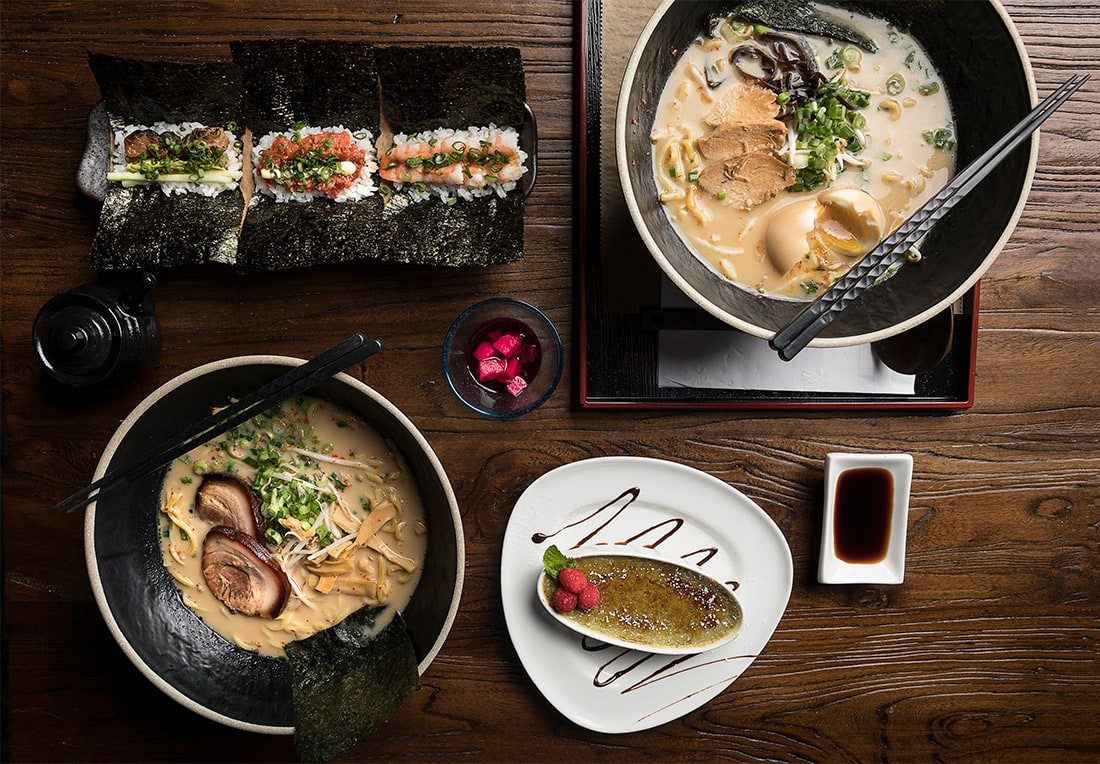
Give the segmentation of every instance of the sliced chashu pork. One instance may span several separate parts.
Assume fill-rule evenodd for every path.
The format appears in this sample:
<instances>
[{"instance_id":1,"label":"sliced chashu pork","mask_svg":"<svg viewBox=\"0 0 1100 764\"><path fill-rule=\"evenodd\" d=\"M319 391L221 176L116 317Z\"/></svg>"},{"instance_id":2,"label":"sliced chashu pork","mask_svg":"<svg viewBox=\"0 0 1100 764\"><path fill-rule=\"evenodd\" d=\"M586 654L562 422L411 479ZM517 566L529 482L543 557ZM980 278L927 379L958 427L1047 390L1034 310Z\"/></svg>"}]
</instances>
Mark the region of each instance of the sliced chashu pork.
<instances>
[{"instance_id":1,"label":"sliced chashu pork","mask_svg":"<svg viewBox=\"0 0 1100 764\"><path fill-rule=\"evenodd\" d=\"M232 528L220 526L211 529L204 540L201 567L204 579L212 594L232 611L251 616L274 618L281 612L292 589L286 575L260 542L252 537Z\"/></svg>"},{"instance_id":2,"label":"sliced chashu pork","mask_svg":"<svg viewBox=\"0 0 1100 764\"><path fill-rule=\"evenodd\" d=\"M698 180L700 186L709 193L719 198L726 204L745 210L751 209L776 195L795 181L796 172L789 164L766 152L753 152L711 165L702 172Z\"/></svg>"},{"instance_id":3,"label":"sliced chashu pork","mask_svg":"<svg viewBox=\"0 0 1100 764\"><path fill-rule=\"evenodd\" d=\"M246 481L233 475L222 473L210 473L204 476L196 497L195 512L204 520L218 526L227 526L259 539L265 524L261 511L261 500Z\"/></svg>"},{"instance_id":4,"label":"sliced chashu pork","mask_svg":"<svg viewBox=\"0 0 1100 764\"><path fill-rule=\"evenodd\" d=\"M750 122L762 122L775 119L779 111L774 92L757 86L741 84L729 87L723 95L717 100L704 117L704 121L712 127L718 127L726 123L735 121Z\"/></svg>"},{"instance_id":5,"label":"sliced chashu pork","mask_svg":"<svg viewBox=\"0 0 1100 764\"><path fill-rule=\"evenodd\" d=\"M787 127L781 122L774 119L763 121L733 121L722 124L706 136L699 139L697 143L700 152L706 160L713 162L723 161L741 155L759 152L769 152L777 150L783 145L787 137Z\"/></svg>"}]
</instances>

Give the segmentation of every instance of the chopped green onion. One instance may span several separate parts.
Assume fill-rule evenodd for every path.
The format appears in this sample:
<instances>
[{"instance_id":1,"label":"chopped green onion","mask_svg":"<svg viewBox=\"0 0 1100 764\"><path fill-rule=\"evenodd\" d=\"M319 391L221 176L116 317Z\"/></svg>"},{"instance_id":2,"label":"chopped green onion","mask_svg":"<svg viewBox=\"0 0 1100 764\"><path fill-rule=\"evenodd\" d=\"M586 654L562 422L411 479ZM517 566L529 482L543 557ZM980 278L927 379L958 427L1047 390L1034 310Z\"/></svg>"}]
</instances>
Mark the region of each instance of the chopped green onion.
<instances>
[{"instance_id":1,"label":"chopped green onion","mask_svg":"<svg viewBox=\"0 0 1100 764\"><path fill-rule=\"evenodd\" d=\"M897 95L903 92L906 84L904 78L898 73L893 73L886 81L885 85L887 93L891 95Z\"/></svg>"}]
</instances>

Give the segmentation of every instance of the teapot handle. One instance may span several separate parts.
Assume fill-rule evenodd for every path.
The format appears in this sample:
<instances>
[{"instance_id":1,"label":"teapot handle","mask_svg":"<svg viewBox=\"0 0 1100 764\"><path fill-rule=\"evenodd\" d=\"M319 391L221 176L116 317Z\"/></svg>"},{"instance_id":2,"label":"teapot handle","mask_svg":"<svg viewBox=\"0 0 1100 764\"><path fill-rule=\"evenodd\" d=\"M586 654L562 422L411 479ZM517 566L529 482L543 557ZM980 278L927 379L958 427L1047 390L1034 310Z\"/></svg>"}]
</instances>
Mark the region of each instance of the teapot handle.
<instances>
[{"instance_id":1,"label":"teapot handle","mask_svg":"<svg viewBox=\"0 0 1100 764\"><path fill-rule=\"evenodd\" d=\"M156 284L157 280L153 273L146 271L141 271L133 282L127 285L122 294L120 303L128 312L135 313L141 312L143 302L146 296Z\"/></svg>"}]
</instances>

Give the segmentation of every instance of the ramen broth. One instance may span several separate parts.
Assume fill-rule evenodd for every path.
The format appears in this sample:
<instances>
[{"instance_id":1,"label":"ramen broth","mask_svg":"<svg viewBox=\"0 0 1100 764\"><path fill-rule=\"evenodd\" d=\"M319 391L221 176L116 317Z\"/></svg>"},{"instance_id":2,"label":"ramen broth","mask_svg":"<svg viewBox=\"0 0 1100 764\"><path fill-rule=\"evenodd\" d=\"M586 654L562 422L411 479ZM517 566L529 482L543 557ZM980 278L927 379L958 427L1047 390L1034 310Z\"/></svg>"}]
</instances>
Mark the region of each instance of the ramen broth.
<instances>
[{"instance_id":1,"label":"ramen broth","mask_svg":"<svg viewBox=\"0 0 1100 764\"><path fill-rule=\"evenodd\" d=\"M670 221L691 251L726 279L743 288L782 298L807 299L840 276L866 252L827 267L801 268L781 272L766 251L766 236L771 218L786 206L818 196L830 188L851 187L865 191L880 204L887 234L945 185L954 170L954 127L948 98L940 76L914 38L883 20L828 8L824 11L860 30L880 45L877 54L815 36L782 33L808 41L823 75L869 94L869 103L857 112L864 118L866 143L833 178L814 189L799 192L789 187L749 209L740 209L700 186L698 175L708 162L698 151L700 141L715 129L704 118L729 90L752 84L730 61L730 51L761 32L750 24L736 25L741 36L732 42L721 34L702 35L685 50L662 91L653 130L655 180ZM795 116L779 114L789 133L786 145L772 154L784 162L798 166L790 157L789 144L798 138ZM855 65L835 68L845 48L855 49L861 60ZM688 141L678 164L670 161L667 147L682 140ZM707 87L707 66L714 75L726 77L717 87Z\"/></svg>"},{"instance_id":2,"label":"ramen broth","mask_svg":"<svg viewBox=\"0 0 1100 764\"><path fill-rule=\"evenodd\" d=\"M414 479L394 445L374 429L332 403L305 396L281 405L278 418L259 419L193 450L170 466L162 490L161 539L164 564L178 587L184 603L216 631L240 647L269 656L281 656L285 644L333 626L364 605L387 603L398 611L407 604L419 580L426 550L425 514ZM196 499L204 475L214 473L232 474L259 488L268 532L260 541L290 579L292 591L275 619L232 612L212 593L202 574L203 540L214 524L195 514ZM293 507L285 523L268 518L272 502L291 477L304 482L293 485L304 496L318 496L322 510L318 529L324 528L325 539L302 527L313 523L295 522ZM303 436L319 459L285 448L278 466L270 468L278 477L255 478L260 471L247 461L257 461L252 447L260 440L254 433L263 430L269 434L274 429L281 443L290 444ZM374 538L384 552L366 545L353 545L355 526L378 510L394 511L394 518L380 528ZM346 568L348 573L332 573L333 582L323 582L320 565L332 571ZM343 537L349 545L321 552ZM322 486L325 493L302 487L308 484ZM355 467L325 459L358 463Z\"/></svg>"}]
</instances>

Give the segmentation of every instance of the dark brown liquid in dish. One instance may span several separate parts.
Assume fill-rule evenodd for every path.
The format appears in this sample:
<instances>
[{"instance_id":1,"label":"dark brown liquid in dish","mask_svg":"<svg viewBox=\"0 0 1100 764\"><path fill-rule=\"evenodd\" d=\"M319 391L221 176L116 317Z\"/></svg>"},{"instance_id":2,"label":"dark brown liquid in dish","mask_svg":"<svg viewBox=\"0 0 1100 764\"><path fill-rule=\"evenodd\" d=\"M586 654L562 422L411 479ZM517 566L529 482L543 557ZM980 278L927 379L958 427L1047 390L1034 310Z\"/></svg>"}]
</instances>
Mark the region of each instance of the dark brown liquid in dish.
<instances>
[{"instance_id":1,"label":"dark brown liquid in dish","mask_svg":"<svg viewBox=\"0 0 1100 764\"><path fill-rule=\"evenodd\" d=\"M835 496L834 521L834 548L836 556L844 562L858 564L871 564L880 562L886 557L890 542L893 501L893 478L889 470L875 467L844 470L839 476Z\"/></svg>"}]
</instances>

